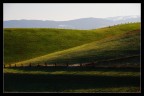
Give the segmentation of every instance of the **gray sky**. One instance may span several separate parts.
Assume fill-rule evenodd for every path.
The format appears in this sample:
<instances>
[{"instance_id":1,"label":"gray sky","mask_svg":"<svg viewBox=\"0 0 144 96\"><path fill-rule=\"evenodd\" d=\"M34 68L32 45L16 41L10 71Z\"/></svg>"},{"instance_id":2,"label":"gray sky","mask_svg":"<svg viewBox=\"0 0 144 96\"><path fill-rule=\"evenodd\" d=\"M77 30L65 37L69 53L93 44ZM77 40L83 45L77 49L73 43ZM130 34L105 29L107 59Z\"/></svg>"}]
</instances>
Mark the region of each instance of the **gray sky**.
<instances>
[{"instance_id":1,"label":"gray sky","mask_svg":"<svg viewBox=\"0 0 144 96\"><path fill-rule=\"evenodd\" d=\"M91 17L98 18L102 18L118 16L122 16L137 15L141 15L141 4L139 3L4 3L4 20L13 20L26 19L31 20L29 19L36 20L52 20L61 21L70 20L74 19Z\"/></svg>"}]
</instances>

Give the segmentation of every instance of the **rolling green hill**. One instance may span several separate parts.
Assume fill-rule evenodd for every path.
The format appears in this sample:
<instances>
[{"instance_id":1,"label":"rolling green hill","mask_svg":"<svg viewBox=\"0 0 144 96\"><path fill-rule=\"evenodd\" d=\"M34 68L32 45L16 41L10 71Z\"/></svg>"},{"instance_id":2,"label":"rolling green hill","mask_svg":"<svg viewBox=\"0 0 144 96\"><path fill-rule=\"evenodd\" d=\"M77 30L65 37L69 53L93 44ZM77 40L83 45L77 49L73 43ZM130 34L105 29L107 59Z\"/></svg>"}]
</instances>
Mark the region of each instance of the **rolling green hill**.
<instances>
[{"instance_id":1,"label":"rolling green hill","mask_svg":"<svg viewBox=\"0 0 144 96\"><path fill-rule=\"evenodd\" d=\"M73 64L73 63L88 62L104 60L115 58L119 58L123 57L136 55L140 55L140 23L134 23L132 24L125 24L109 27L102 28L94 30L74 30L60 29L56 29L32 28L28 29L16 28L11 28L13 29L8 28L4 29L4 60L5 64L17 63L18 64L26 64L33 63L33 64L46 62L50 64L57 63L65 63L67 62Z\"/></svg>"}]
</instances>

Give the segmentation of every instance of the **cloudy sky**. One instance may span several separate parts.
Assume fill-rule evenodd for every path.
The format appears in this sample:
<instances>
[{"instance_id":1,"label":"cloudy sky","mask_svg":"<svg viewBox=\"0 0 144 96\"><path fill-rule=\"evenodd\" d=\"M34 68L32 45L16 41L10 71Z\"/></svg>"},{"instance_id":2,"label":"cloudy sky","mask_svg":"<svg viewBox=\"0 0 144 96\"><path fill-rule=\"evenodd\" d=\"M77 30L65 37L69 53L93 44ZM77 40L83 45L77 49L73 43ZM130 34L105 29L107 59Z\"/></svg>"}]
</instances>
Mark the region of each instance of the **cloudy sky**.
<instances>
[{"instance_id":1,"label":"cloudy sky","mask_svg":"<svg viewBox=\"0 0 144 96\"><path fill-rule=\"evenodd\" d=\"M141 15L141 4L139 3L3 3L4 20L18 20L22 19L35 20L51 20L62 21L75 19L82 18L94 17L95 18L102 18L118 16L124 16L137 15Z\"/></svg>"}]
</instances>

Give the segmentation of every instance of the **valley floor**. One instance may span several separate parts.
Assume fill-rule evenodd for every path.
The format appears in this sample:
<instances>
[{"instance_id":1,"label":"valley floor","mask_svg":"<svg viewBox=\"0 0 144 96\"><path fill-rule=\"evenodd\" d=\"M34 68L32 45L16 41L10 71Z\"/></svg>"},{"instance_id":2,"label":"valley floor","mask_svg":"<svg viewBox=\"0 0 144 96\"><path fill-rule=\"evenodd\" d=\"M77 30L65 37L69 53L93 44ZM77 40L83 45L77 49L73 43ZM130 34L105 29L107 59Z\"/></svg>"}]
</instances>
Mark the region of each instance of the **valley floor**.
<instances>
[{"instance_id":1,"label":"valley floor","mask_svg":"<svg viewBox=\"0 0 144 96\"><path fill-rule=\"evenodd\" d=\"M69 68L65 67L27 67L19 68L21 67L17 68L4 68L4 92L53 92L140 92L140 68L103 68L85 67L73 67Z\"/></svg>"}]
</instances>

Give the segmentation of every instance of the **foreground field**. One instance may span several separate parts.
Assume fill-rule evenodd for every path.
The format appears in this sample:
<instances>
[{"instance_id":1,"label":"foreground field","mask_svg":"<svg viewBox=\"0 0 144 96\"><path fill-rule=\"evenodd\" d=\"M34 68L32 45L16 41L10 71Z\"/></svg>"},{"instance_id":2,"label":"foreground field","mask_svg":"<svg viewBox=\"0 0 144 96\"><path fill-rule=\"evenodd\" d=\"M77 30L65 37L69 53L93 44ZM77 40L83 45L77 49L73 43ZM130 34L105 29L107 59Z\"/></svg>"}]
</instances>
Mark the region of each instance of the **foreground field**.
<instances>
[{"instance_id":1,"label":"foreground field","mask_svg":"<svg viewBox=\"0 0 144 96\"><path fill-rule=\"evenodd\" d=\"M4 91L7 92L140 92L140 69L138 68L103 68L83 67L67 67L69 68L63 67L26 67L24 68L5 68L4 71Z\"/></svg>"}]
</instances>

